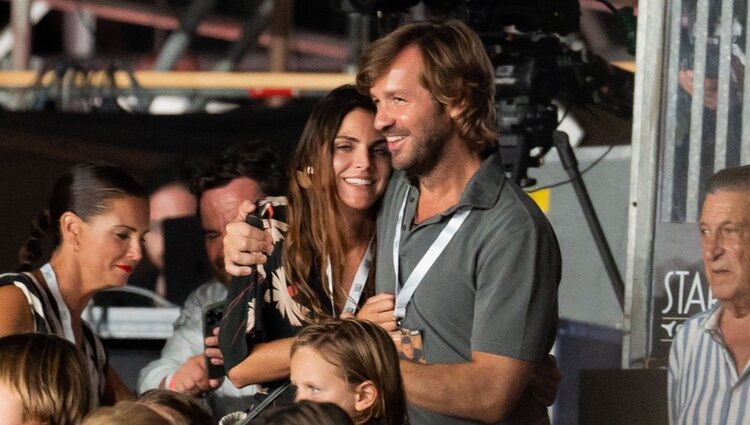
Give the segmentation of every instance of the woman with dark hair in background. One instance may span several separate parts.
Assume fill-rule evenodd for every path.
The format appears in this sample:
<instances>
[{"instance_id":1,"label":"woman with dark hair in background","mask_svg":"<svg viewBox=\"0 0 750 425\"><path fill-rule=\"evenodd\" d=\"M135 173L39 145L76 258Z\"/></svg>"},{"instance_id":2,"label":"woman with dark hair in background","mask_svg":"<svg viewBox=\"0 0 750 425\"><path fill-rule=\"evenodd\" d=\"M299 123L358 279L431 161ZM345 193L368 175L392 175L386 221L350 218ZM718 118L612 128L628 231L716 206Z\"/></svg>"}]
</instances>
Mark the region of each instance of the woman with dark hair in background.
<instances>
[{"instance_id":1,"label":"woman with dark hair in background","mask_svg":"<svg viewBox=\"0 0 750 425\"><path fill-rule=\"evenodd\" d=\"M49 262L38 269L23 273L0 274L0 336L28 332L48 333L60 336L73 343L83 351L92 388L91 405L112 404L118 400L133 397L110 364L100 340L81 318L81 313L94 294L101 289L124 286L131 272L142 257L142 239L148 228L148 205L142 188L131 176L113 166L84 164L72 167L54 186L49 209L49 228L55 248ZM26 252L37 253L27 247Z\"/></svg>"}]
</instances>

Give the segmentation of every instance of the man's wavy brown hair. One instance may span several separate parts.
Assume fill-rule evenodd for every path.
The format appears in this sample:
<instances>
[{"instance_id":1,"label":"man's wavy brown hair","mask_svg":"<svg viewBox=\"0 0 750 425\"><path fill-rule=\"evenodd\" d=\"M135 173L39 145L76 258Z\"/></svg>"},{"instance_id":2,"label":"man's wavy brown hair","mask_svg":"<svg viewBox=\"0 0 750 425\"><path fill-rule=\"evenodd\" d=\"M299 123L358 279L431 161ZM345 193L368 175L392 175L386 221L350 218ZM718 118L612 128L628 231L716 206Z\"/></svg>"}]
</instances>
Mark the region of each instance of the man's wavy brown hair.
<instances>
[{"instance_id":1,"label":"man's wavy brown hair","mask_svg":"<svg viewBox=\"0 0 750 425\"><path fill-rule=\"evenodd\" d=\"M356 85L361 94L370 95L370 90L377 80L385 74L400 52L413 45L420 51L422 64L420 82L432 95L438 103L450 107L458 107L462 111L454 119L461 138L475 151L485 155L497 146L494 97L495 85L492 65L477 34L458 19L441 22L429 20L405 25L372 43L359 60L359 72L356 77Z\"/></svg>"}]
</instances>

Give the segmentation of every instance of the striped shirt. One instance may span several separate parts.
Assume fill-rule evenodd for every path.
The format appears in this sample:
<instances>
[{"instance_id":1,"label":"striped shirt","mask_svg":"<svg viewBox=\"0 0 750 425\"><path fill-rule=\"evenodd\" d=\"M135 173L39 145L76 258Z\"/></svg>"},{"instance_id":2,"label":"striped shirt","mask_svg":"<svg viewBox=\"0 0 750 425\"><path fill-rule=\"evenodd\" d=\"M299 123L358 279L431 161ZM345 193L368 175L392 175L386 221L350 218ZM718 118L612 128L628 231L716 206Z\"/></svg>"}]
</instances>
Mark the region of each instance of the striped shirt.
<instances>
[{"instance_id":1,"label":"striped shirt","mask_svg":"<svg viewBox=\"0 0 750 425\"><path fill-rule=\"evenodd\" d=\"M53 334L65 339L64 323L58 304L47 286L37 281L31 273L7 273L0 275L0 286L13 285L20 289L26 298L32 313L35 328L35 332ZM107 355L101 342L87 323L83 322L83 347L80 346L87 361L92 392L92 408L99 406L105 385L105 377L108 365Z\"/></svg>"},{"instance_id":2,"label":"striped shirt","mask_svg":"<svg viewBox=\"0 0 750 425\"><path fill-rule=\"evenodd\" d=\"M734 360L724 343L719 326L722 308L720 302L710 309L694 316L686 321L676 334L672 345L669 362L669 411L671 424L710 424L733 425L750 424L750 363L746 364L738 376Z\"/></svg>"}]
</instances>

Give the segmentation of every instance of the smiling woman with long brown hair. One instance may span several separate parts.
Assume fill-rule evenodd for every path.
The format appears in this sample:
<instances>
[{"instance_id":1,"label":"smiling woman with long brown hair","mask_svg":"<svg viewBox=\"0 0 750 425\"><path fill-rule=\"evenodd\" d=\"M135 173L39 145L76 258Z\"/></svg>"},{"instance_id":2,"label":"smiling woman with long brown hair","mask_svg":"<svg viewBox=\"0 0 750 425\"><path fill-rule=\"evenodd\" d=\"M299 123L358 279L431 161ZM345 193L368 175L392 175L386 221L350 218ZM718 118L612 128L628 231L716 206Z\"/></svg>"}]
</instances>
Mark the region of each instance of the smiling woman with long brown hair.
<instances>
[{"instance_id":1,"label":"smiling woman with long brown hair","mask_svg":"<svg viewBox=\"0 0 750 425\"><path fill-rule=\"evenodd\" d=\"M267 200L275 209L272 219L266 221L270 227L269 248L273 253L261 268L263 279L259 296L251 304L245 327L240 332L247 331L247 356L243 354L245 350L230 347L227 341L237 339L237 330L222 326L220 339L229 378L237 387L283 379L289 377L289 355L294 336L303 324L354 312L372 292L373 274L371 268L373 259L375 226L378 204L384 193L391 173L390 159L385 140L380 133L374 130L375 106L369 98L358 93L352 85L346 85L335 89L317 103L308 120L291 162L288 208L286 199L276 198ZM265 308L263 333L258 331L256 318L259 308ZM232 298L230 289L229 304L248 305ZM218 358L218 351L207 350L209 356ZM224 238L225 249L231 242ZM247 203L240 208L253 208Z\"/></svg>"}]
</instances>

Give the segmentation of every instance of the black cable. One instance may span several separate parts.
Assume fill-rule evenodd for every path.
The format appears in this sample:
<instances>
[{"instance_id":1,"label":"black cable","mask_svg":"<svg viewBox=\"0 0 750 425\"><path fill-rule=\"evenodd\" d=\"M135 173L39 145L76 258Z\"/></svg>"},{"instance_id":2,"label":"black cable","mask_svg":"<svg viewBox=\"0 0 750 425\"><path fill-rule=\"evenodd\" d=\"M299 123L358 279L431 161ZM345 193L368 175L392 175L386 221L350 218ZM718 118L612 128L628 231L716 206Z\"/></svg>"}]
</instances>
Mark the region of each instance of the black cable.
<instances>
[{"instance_id":1,"label":"black cable","mask_svg":"<svg viewBox=\"0 0 750 425\"><path fill-rule=\"evenodd\" d=\"M609 154L616 145L610 145L608 149L598 158L587 167L579 173L582 176L588 172ZM527 193L531 193L547 189L558 187L571 182L571 179L567 179L559 182L537 188L527 191Z\"/></svg>"}]
</instances>

